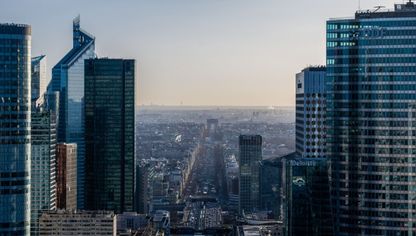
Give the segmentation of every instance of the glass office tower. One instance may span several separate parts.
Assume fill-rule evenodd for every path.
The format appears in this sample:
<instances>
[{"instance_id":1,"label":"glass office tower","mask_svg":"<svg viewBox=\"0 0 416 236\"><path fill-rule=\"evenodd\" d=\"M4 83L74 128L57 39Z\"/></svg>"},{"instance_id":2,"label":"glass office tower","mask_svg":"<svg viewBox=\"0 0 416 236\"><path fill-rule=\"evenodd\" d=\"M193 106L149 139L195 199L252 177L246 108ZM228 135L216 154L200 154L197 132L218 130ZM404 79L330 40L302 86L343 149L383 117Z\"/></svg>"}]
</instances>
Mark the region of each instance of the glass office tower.
<instances>
[{"instance_id":1,"label":"glass office tower","mask_svg":"<svg viewBox=\"0 0 416 236\"><path fill-rule=\"evenodd\" d=\"M78 156L77 161L78 204L78 208L82 209L84 204L84 183L85 169L84 165L85 159L84 129L83 122L84 77L84 60L95 57L95 37L80 28L80 20L78 16L73 22L73 48L52 68L52 80L49 88L53 91L59 92L60 101L59 104L58 127L58 142L76 143Z\"/></svg>"},{"instance_id":2,"label":"glass office tower","mask_svg":"<svg viewBox=\"0 0 416 236\"><path fill-rule=\"evenodd\" d=\"M327 91L328 153L331 163L330 177L331 183L336 235L415 235L416 221L416 110L416 8L415 3L409 2L405 4L396 4L394 10L386 11L380 10L357 12L354 19L332 19L327 22Z\"/></svg>"},{"instance_id":3,"label":"glass office tower","mask_svg":"<svg viewBox=\"0 0 416 236\"><path fill-rule=\"evenodd\" d=\"M333 236L333 230L328 179L328 167L326 158L305 158L299 157L295 152L283 157L283 167L285 191L284 195L285 201L285 215L284 219L287 236Z\"/></svg>"},{"instance_id":4,"label":"glass office tower","mask_svg":"<svg viewBox=\"0 0 416 236\"><path fill-rule=\"evenodd\" d=\"M31 122L31 148L32 152L31 159L31 236L39 235L39 223L38 221L43 211L50 210L54 210L56 207L56 128L56 118L55 113L48 108L46 102L36 107L32 107Z\"/></svg>"},{"instance_id":5,"label":"glass office tower","mask_svg":"<svg viewBox=\"0 0 416 236\"><path fill-rule=\"evenodd\" d=\"M322 66L318 67L310 67L303 69L301 73L296 74L296 151L298 155L306 158L325 157L326 153L326 145L325 141L326 137L325 121L326 117L326 99L325 80L326 68Z\"/></svg>"},{"instance_id":6,"label":"glass office tower","mask_svg":"<svg viewBox=\"0 0 416 236\"><path fill-rule=\"evenodd\" d=\"M135 61L119 59L90 59L85 61L85 130L86 152L86 210L111 210L119 213L134 210L134 194L135 162L134 158L135 142L134 130L135 126Z\"/></svg>"},{"instance_id":7,"label":"glass office tower","mask_svg":"<svg viewBox=\"0 0 416 236\"><path fill-rule=\"evenodd\" d=\"M258 135L240 135L239 140L239 156L240 178L240 186L239 190L240 192L240 196L239 209L240 213L253 213L260 210L260 172L262 157L262 136Z\"/></svg>"},{"instance_id":8,"label":"glass office tower","mask_svg":"<svg viewBox=\"0 0 416 236\"><path fill-rule=\"evenodd\" d=\"M31 128L30 121L31 105L30 107L31 93L31 27L27 25L5 24L0 24L0 139L0 235L29 235L30 231L30 163L31 151L30 134Z\"/></svg>"}]
</instances>

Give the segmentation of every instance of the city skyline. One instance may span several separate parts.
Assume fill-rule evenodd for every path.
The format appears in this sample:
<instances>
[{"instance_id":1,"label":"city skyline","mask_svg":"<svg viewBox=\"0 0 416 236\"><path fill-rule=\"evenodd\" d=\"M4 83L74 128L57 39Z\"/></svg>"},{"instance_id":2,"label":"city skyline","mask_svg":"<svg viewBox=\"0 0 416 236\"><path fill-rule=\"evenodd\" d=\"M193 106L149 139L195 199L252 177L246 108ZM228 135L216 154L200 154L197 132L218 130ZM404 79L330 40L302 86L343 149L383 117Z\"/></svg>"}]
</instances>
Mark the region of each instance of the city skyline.
<instances>
[{"instance_id":1,"label":"city skyline","mask_svg":"<svg viewBox=\"0 0 416 236\"><path fill-rule=\"evenodd\" d=\"M76 1L63 7L61 3L51 1L33 2L26 0L18 3L10 2L0 2L0 18L2 22L31 24L33 33L32 56L46 55L48 59L48 77L51 78L51 69L71 47L71 20L80 13L84 29L96 36L97 53L99 57L111 56L113 58L137 58L136 70L139 75L137 105L143 104L148 105L223 106L294 106L295 92L293 88L294 74L310 64L316 65L325 64L325 21L332 16L351 16L358 8L358 0L337 2L326 0L312 2L304 0L283 3L273 0L250 1L246 0L178 1L125 1L121 3L114 1L99 4L95 1L82 2ZM361 9L370 9L377 5L384 5L389 9L395 4L403 1L381 0L361 0ZM21 8L24 3L27 7Z\"/></svg>"}]
</instances>

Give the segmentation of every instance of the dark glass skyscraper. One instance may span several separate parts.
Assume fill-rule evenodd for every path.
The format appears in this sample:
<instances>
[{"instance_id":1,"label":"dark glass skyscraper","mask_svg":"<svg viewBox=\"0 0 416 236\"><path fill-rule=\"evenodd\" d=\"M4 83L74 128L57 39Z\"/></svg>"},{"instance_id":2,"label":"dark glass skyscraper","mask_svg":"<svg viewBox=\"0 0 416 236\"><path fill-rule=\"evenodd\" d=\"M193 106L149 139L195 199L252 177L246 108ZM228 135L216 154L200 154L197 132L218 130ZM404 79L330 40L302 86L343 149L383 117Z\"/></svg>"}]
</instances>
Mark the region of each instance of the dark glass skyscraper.
<instances>
[{"instance_id":1,"label":"dark glass skyscraper","mask_svg":"<svg viewBox=\"0 0 416 236\"><path fill-rule=\"evenodd\" d=\"M134 162L135 138L134 134L135 124L135 61L119 59L90 59L85 61L85 130L86 152L86 209L93 210L112 210L118 212L133 211L134 195L135 161Z\"/></svg>"},{"instance_id":2,"label":"dark glass skyscraper","mask_svg":"<svg viewBox=\"0 0 416 236\"><path fill-rule=\"evenodd\" d=\"M82 209L84 204L84 182L85 166L84 168L85 158L84 127L83 122L84 78L84 60L95 57L95 38L80 27L80 18L78 17L73 20L73 48L52 68L52 80L48 88L54 92L59 92L59 96L58 133L58 142L77 143L77 169L78 199L77 198L78 208Z\"/></svg>"},{"instance_id":3,"label":"dark glass skyscraper","mask_svg":"<svg viewBox=\"0 0 416 236\"><path fill-rule=\"evenodd\" d=\"M240 135L239 140L239 154L240 180L240 199L239 208L240 213L251 213L260 210L260 170L262 158L262 137L259 135Z\"/></svg>"},{"instance_id":4,"label":"dark glass skyscraper","mask_svg":"<svg viewBox=\"0 0 416 236\"><path fill-rule=\"evenodd\" d=\"M30 231L30 185L31 131L30 117L31 109L31 27L27 25L5 24L0 24L0 133L0 235L29 235Z\"/></svg>"},{"instance_id":5,"label":"dark glass skyscraper","mask_svg":"<svg viewBox=\"0 0 416 236\"><path fill-rule=\"evenodd\" d=\"M288 236L301 236L305 235L314 236L333 236L333 229L330 200L328 178L327 158L299 158L295 152L284 157L285 189L285 226Z\"/></svg>"},{"instance_id":6,"label":"dark glass skyscraper","mask_svg":"<svg viewBox=\"0 0 416 236\"><path fill-rule=\"evenodd\" d=\"M346 19L332 19L327 22L327 91L328 153L331 163L330 175L336 235L415 235L416 221L416 106L416 5L410 1L407 4L396 4L394 10L388 11L381 10L357 12L354 18Z\"/></svg>"},{"instance_id":7,"label":"dark glass skyscraper","mask_svg":"<svg viewBox=\"0 0 416 236\"><path fill-rule=\"evenodd\" d=\"M272 159L263 160L261 163L260 194L261 210L268 211L273 213L275 219L281 219L282 214L281 213L281 197L282 191L281 193L282 185L281 187L282 179L282 162L281 158L270 158Z\"/></svg>"}]
</instances>

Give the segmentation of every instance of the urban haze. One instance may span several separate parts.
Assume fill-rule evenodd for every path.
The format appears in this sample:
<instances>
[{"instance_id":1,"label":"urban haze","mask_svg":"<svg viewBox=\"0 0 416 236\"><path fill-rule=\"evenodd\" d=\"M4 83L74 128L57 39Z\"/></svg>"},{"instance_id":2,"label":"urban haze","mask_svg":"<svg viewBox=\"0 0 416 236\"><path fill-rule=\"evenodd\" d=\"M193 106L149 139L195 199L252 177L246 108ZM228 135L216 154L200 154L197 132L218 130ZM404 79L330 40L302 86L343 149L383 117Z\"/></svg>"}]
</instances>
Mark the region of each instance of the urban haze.
<instances>
[{"instance_id":1,"label":"urban haze","mask_svg":"<svg viewBox=\"0 0 416 236\"><path fill-rule=\"evenodd\" d=\"M55 235L170 236L181 235L280 236L351 236L355 235L416 236L416 4L413 0L381 1L372 0L308 1L247 0L91 1L0 1L0 236Z\"/></svg>"}]
</instances>

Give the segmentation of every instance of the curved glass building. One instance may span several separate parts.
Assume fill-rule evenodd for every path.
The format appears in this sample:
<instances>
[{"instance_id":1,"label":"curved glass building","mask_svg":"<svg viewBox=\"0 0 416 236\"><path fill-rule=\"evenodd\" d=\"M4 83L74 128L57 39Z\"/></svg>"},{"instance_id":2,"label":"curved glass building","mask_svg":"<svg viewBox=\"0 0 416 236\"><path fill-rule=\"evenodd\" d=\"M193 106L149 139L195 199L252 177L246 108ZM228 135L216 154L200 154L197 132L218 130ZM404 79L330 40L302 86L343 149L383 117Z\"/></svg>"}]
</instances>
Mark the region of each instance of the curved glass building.
<instances>
[{"instance_id":1,"label":"curved glass building","mask_svg":"<svg viewBox=\"0 0 416 236\"><path fill-rule=\"evenodd\" d=\"M407 4L396 4L394 10L377 9L369 11L357 12L353 19L331 19L327 23L327 114L328 132L327 136L328 156L331 162L330 171L331 192L335 222L335 235L416 235L416 84L416 5L409 1Z\"/></svg>"},{"instance_id":2,"label":"curved glass building","mask_svg":"<svg viewBox=\"0 0 416 236\"><path fill-rule=\"evenodd\" d=\"M27 25L5 24L0 24L0 235L30 235L30 170L31 142L30 138L31 120L30 116L31 108L30 104L31 98L31 27Z\"/></svg>"},{"instance_id":3,"label":"curved glass building","mask_svg":"<svg viewBox=\"0 0 416 236\"><path fill-rule=\"evenodd\" d=\"M80 18L78 17L73 20L73 48L53 67L51 85L49 88L55 92L59 92L60 96L58 122L58 142L77 143L77 185L78 198L77 200L78 208L83 209L84 205L84 201L85 151L83 116L84 90L84 59L95 58L95 38L80 27Z\"/></svg>"}]
</instances>

